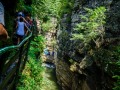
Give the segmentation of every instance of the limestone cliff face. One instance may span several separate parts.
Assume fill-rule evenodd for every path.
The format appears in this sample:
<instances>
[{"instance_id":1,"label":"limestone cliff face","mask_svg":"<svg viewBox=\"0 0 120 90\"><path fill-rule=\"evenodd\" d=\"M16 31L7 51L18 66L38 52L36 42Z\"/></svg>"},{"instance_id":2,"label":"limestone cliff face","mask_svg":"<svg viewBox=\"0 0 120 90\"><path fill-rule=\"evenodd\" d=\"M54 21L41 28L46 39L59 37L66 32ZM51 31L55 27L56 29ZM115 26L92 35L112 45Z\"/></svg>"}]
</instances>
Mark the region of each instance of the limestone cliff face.
<instances>
[{"instance_id":1,"label":"limestone cliff face","mask_svg":"<svg viewBox=\"0 0 120 90\"><path fill-rule=\"evenodd\" d=\"M113 68L109 66L105 61L109 62L108 56L109 57L112 59L112 55L106 54L108 50L111 51L112 51L113 47L112 49L111 46L116 46L120 44L120 37L119 39L120 32L119 27L120 29L120 24L119 26L120 20L120 13L118 9L120 9L120 1L118 0L75 0L73 9L70 14L65 14L62 20L60 25L60 29L58 31L58 38L57 36L58 42L58 47L56 61L56 73L58 81L58 82L62 87L63 90L112 90L113 85L113 81L111 72L110 69ZM80 15L84 15L86 13L83 7L94 8L98 6L104 6L107 8L107 12L106 14L107 16L105 28L105 33L104 40L100 47L101 48L95 48L97 47L93 44L91 44L92 49L91 50L84 48L83 50L83 46L82 42L78 41L70 41L71 35L74 32L73 29L74 28L76 24L80 22ZM95 58L93 58L93 56L87 53L95 53L93 54L97 57ZM103 59L104 55L106 58Z\"/></svg>"}]
</instances>

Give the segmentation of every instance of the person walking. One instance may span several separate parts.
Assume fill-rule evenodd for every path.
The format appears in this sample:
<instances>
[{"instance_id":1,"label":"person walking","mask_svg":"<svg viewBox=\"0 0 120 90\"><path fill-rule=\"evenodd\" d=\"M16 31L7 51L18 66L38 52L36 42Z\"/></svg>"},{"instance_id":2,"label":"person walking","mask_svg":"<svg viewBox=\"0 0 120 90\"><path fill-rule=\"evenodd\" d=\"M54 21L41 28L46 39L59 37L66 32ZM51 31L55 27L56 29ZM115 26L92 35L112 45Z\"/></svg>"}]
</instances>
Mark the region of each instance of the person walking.
<instances>
[{"instance_id":1,"label":"person walking","mask_svg":"<svg viewBox=\"0 0 120 90\"><path fill-rule=\"evenodd\" d=\"M27 34L27 31L25 31L25 28L28 28L25 23L22 17L21 16L19 21L17 21L16 29L17 31L16 32L18 40L17 38L17 44L21 43L19 42L22 41L23 37Z\"/></svg>"}]
</instances>

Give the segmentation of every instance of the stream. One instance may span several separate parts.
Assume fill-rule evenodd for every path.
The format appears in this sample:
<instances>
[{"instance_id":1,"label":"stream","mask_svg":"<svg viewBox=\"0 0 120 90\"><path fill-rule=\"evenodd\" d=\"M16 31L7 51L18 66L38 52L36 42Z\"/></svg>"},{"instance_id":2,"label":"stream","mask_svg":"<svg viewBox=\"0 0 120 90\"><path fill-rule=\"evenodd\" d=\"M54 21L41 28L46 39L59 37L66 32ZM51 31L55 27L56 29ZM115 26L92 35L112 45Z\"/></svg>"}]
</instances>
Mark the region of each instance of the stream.
<instances>
[{"instance_id":1,"label":"stream","mask_svg":"<svg viewBox=\"0 0 120 90\"><path fill-rule=\"evenodd\" d=\"M61 90L59 85L57 83L56 75L55 71L55 67L54 64L50 63L43 63L42 66L45 67L45 71L44 69L45 72L43 74L43 82L41 86L42 86L41 90Z\"/></svg>"}]
</instances>

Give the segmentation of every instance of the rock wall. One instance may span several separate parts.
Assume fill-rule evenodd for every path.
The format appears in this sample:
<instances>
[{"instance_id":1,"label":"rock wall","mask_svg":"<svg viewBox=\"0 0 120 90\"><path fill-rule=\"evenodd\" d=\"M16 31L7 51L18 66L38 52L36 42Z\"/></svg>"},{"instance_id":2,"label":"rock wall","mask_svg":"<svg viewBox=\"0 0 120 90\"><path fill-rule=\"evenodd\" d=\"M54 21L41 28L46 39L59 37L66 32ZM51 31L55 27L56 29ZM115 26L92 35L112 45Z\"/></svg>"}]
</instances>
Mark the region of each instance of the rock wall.
<instances>
[{"instance_id":1,"label":"rock wall","mask_svg":"<svg viewBox=\"0 0 120 90\"><path fill-rule=\"evenodd\" d=\"M104 60L106 60L108 59L106 55L106 59L102 60L98 60L102 58L98 58L101 54L101 56L103 55L99 52L103 50L103 49L108 50L106 49L111 49L109 44L114 45L115 45L114 42L117 42L116 45L119 45L120 41L120 39L118 38L120 34L120 29L119 31L120 25L119 27L120 19L120 14L118 9L120 9L120 1L118 0L75 0L73 9L70 14L65 14L61 22L60 27L58 31L57 41L58 45L58 49L56 55L56 73L58 81L62 88L62 90L112 90L113 85L113 81L112 76L107 72L110 72L108 64L103 64ZM80 22L80 15L84 15L86 13L83 7L94 8L98 6L104 6L107 8L107 12L106 14L107 16L105 28L106 36L105 34L104 42L99 50L94 48L95 46L93 45L94 50L93 48L95 54L98 55L97 58L94 59L87 53L91 51L87 51L82 49L83 45L80 41L71 41L70 39L73 32L73 28L74 28L76 24ZM103 51L103 53L104 53L106 54L107 53Z\"/></svg>"}]
</instances>

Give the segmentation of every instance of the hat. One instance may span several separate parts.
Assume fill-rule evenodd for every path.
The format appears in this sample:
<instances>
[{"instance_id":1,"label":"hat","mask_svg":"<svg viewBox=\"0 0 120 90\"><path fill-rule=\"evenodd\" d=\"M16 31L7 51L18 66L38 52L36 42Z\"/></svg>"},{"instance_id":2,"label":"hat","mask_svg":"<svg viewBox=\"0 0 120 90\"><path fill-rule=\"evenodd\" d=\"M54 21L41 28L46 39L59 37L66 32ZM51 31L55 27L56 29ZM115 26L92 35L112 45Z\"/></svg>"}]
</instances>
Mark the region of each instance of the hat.
<instances>
[{"instance_id":1,"label":"hat","mask_svg":"<svg viewBox=\"0 0 120 90\"><path fill-rule=\"evenodd\" d=\"M18 16L22 16L22 12L20 12L19 11Z\"/></svg>"}]
</instances>

